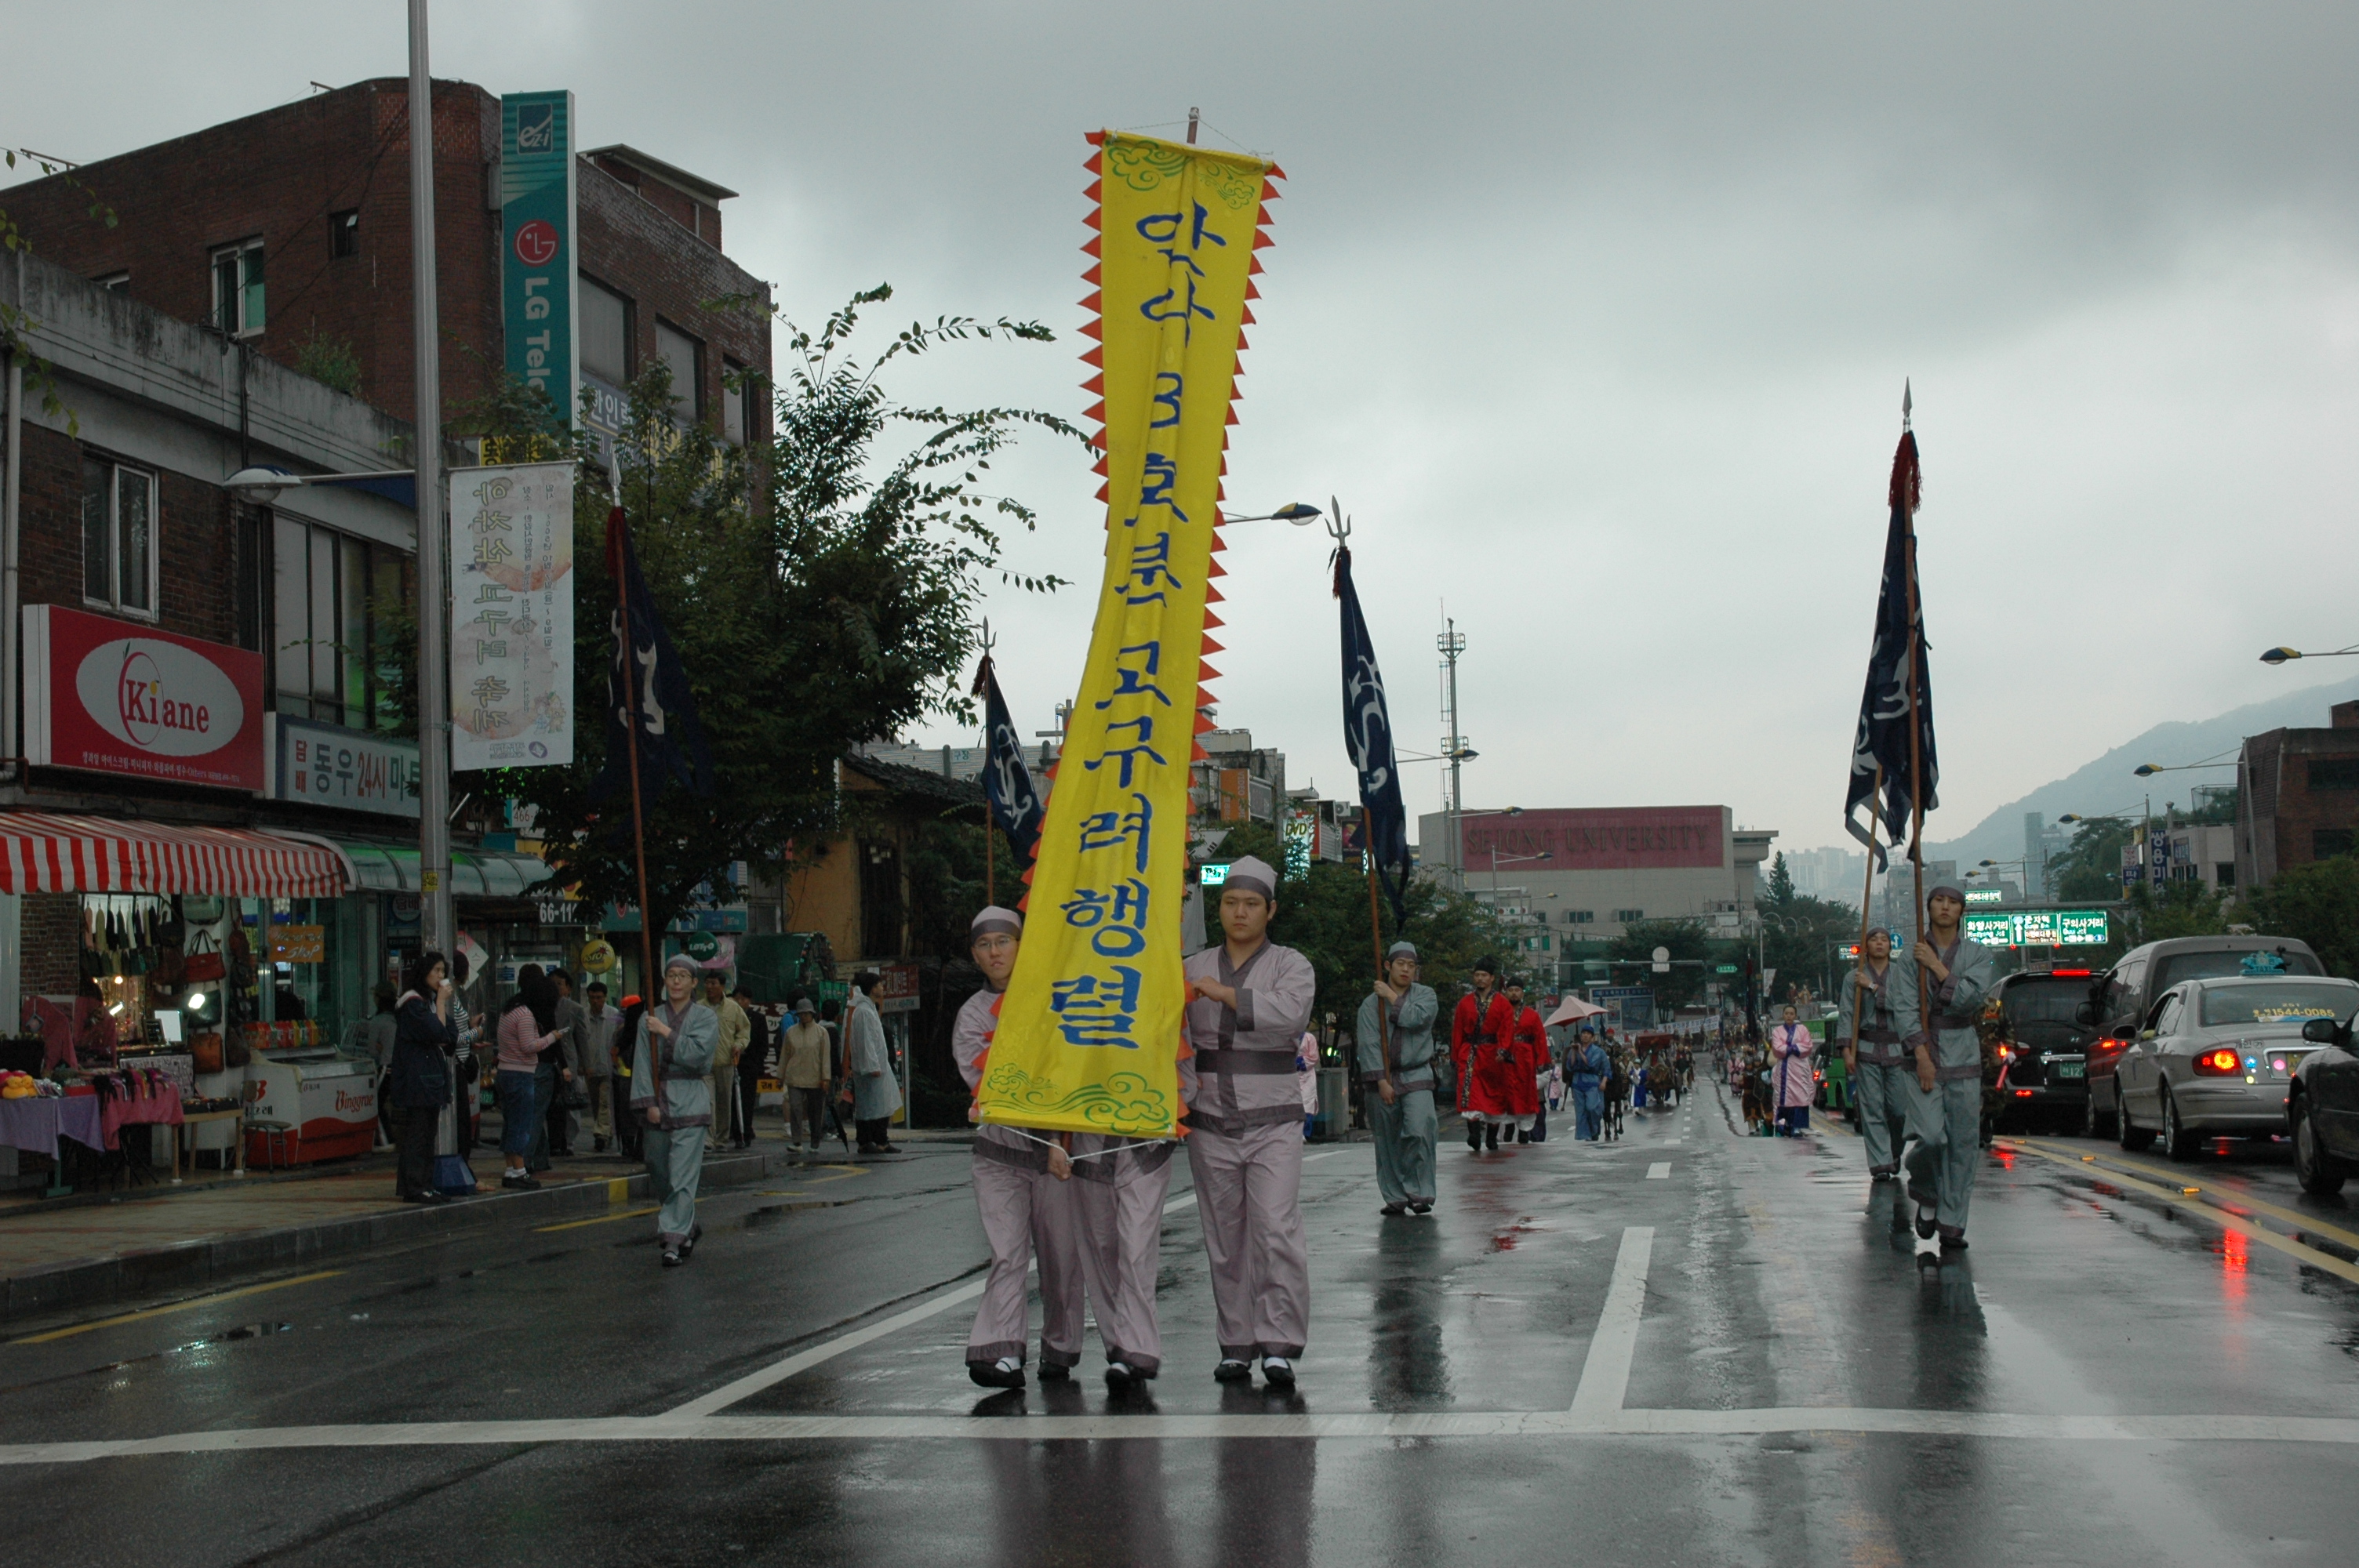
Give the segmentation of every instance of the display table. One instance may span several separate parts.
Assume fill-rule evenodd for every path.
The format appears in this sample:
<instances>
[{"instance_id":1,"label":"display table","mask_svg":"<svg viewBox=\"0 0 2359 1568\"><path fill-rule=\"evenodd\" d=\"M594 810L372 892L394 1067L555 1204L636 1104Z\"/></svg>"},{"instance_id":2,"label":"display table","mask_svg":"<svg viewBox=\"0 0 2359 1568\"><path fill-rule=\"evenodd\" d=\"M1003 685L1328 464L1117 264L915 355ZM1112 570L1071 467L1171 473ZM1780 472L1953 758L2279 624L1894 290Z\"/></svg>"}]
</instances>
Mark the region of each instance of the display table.
<instances>
[{"instance_id":1,"label":"display table","mask_svg":"<svg viewBox=\"0 0 2359 1568\"><path fill-rule=\"evenodd\" d=\"M0 1144L45 1155L53 1161L60 1159L59 1140L66 1138L103 1153L111 1141L102 1125L101 1107L95 1096L54 1097L36 1096L0 1101Z\"/></svg>"},{"instance_id":2,"label":"display table","mask_svg":"<svg viewBox=\"0 0 2359 1568\"><path fill-rule=\"evenodd\" d=\"M244 1110L234 1108L223 1110L189 1112L175 1118L173 1123L174 1166L172 1181L177 1184L181 1182L180 1168L182 1147L190 1129L207 1124L230 1123L231 1145L235 1150L236 1161L234 1173L242 1177L245 1173L245 1142L244 1133ZM192 1144L188 1151L190 1168L193 1173L195 1150Z\"/></svg>"},{"instance_id":3,"label":"display table","mask_svg":"<svg viewBox=\"0 0 2359 1568\"><path fill-rule=\"evenodd\" d=\"M149 1095L118 1096L104 1099L102 1122L106 1150L113 1151L118 1147L118 1130L126 1125L164 1125L177 1127L184 1122L183 1109L177 1089L168 1085L164 1090Z\"/></svg>"}]
</instances>

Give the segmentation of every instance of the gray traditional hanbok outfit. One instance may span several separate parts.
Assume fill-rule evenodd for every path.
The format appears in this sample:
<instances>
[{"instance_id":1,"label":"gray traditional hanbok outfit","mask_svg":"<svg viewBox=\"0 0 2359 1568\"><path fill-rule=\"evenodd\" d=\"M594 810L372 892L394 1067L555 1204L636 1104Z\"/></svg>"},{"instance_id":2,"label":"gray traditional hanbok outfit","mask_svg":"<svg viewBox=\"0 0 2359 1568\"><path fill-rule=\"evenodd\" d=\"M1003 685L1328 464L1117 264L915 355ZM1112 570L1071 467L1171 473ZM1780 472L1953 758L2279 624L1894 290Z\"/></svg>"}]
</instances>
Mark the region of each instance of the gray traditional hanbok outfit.
<instances>
[{"instance_id":1,"label":"gray traditional hanbok outfit","mask_svg":"<svg viewBox=\"0 0 2359 1568\"><path fill-rule=\"evenodd\" d=\"M1435 1171L1438 1137L1432 1031L1440 1011L1437 994L1428 986L1414 982L1390 1005L1374 990L1362 1001L1355 1028L1356 1066L1363 1084L1364 1110L1375 1150L1375 1171L1381 1196L1387 1208L1432 1203L1435 1198ZM1388 1038L1395 1100L1386 1106L1376 1087L1386 1080L1386 1044Z\"/></svg>"},{"instance_id":2,"label":"gray traditional hanbok outfit","mask_svg":"<svg viewBox=\"0 0 2359 1568\"><path fill-rule=\"evenodd\" d=\"M633 1108L644 1113L661 1097L659 1122L649 1122L643 1136L643 1156L659 1205L657 1224L659 1244L669 1252L691 1238L704 1148L712 1116L712 1091L709 1076L719 1036L719 1022L712 1008L693 1000L676 1011L668 1000L658 1000L642 1016L633 1053ZM655 1040L647 1024L658 1013L673 1032L668 1039ZM650 1046L658 1065L651 1067Z\"/></svg>"},{"instance_id":3,"label":"gray traditional hanbok outfit","mask_svg":"<svg viewBox=\"0 0 2359 1568\"><path fill-rule=\"evenodd\" d=\"M1317 981L1310 961L1294 949L1266 942L1241 965L1232 965L1224 942L1190 957L1184 964L1188 979L1210 978L1236 989L1236 1006L1198 997L1186 1009L1190 1055L1180 1063L1182 1091L1189 1102L1189 1152L1212 1281L1220 1352L1224 1360L1299 1357L1306 1338L1309 1309L1306 1241L1299 1209L1303 1107L1296 1077L1295 1053L1310 1015ZM1261 864L1248 860L1231 866L1231 885L1238 885L1244 867Z\"/></svg>"},{"instance_id":4,"label":"gray traditional hanbok outfit","mask_svg":"<svg viewBox=\"0 0 2359 1568\"><path fill-rule=\"evenodd\" d=\"M1862 1138L1871 1175L1879 1178L1897 1174L1898 1133L1915 1079L1913 1056L1904 1044L1903 1019L1907 1017L1913 1033L1915 1007L1914 965L1888 960L1881 972L1870 962L1861 971L1875 986L1866 993L1846 979L1839 1021L1839 1038L1855 1042L1857 1070L1852 1080L1859 1111ZM1896 996L1906 994L1907 1014L1896 1010Z\"/></svg>"},{"instance_id":5,"label":"gray traditional hanbok outfit","mask_svg":"<svg viewBox=\"0 0 2359 1568\"><path fill-rule=\"evenodd\" d=\"M880 1016L872 1000L855 991L846 1018L847 1064L853 1086L853 1114L856 1120L869 1122L886 1121L903 1104Z\"/></svg>"},{"instance_id":6,"label":"gray traditional hanbok outfit","mask_svg":"<svg viewBox=\"0 0 2359 1568\"><path fill-rule=\"evenodd\" d=\"M1049 1174L1049 1147L1039 1140L1001 1126L979 1125L973 1151L973 1184L992 1260L964 1357L971 1365L1026 1358L1029 1268L1037 1260L1043 1310L1041 1360L1045 1366L1073 1367L1080 1359L1083 1324L1083 1269L1072 1185ZM971 1091L979 1087L996 1020L994 1009L1002 993L985 988L968 998L954 1020L951 1043L954 1061Z\"/></svg>"},{"instance_id":7,"label":"gray traditional hanbok outfit","mask_svg":"<svg viewBox=\"0 0 2359 1568\"><path fill-rule=\"evenodd\" d=\"M1979 1136L1982 1108L1982 1046L1977 1022L1984 1000L1997 977L1995 954L1962 935L1939 956L1951 977L1931 989L1930 996L1936 1083L1929 1094L1918 1085L1913 1067L1914 1047L1929 1039L1919 1022L1915 984L1896 988L1895 1003L1908 1003L1902 1021L1909 1037L1911 1069L1904 1077L1907 1111L1901 1164L1910 1198L1923 1210L1933 1209L1937 1230L1944 1244L1962 1243L1981 1156ZM1921 978L1915 959L1895 957L1893 970L1908 969L1910 983Z\"/></svg>"}]
</instances>

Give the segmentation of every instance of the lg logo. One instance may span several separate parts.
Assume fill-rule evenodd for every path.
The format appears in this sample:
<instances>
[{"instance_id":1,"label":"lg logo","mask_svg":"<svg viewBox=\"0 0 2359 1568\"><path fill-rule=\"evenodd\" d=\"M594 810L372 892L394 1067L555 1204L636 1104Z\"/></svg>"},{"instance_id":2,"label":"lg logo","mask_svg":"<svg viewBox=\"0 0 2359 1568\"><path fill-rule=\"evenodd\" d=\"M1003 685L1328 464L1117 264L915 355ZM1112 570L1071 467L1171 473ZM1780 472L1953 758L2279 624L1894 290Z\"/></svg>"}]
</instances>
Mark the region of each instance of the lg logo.
<instances>
[{"instance_id":1,"label":"lg logo","mask_svg":"<svg viewBox=\"0 0 2359 1568\"><path fill-rule=\"evenodd\" d=\"M517 258L528 266L540 267L548 265L556 258L560 249L559 235L553 225L546 221L535 220L523 224L516 232L514 247Z\"/></svg>"}]
</instances>

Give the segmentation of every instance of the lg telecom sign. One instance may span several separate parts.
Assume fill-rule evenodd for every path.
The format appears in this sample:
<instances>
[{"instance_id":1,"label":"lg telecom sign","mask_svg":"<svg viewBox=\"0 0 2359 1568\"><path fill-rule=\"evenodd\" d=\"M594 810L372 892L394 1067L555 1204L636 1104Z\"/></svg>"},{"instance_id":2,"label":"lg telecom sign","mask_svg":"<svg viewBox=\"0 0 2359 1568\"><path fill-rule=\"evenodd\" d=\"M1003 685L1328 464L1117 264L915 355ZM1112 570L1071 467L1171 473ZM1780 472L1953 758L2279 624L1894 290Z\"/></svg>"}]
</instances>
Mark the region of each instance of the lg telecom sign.
<instances>
[{"instance_id":1,"label":"lg telecom sign","mask_svg":"<svg viewBox=\"0 0 2359 1568\"><path fill-rule=\"evenodd\" d=\"M50 605L35 605L24 611L27 758L30 763L147 777L255 793L264 790L262 656L255 653L141 627L121 621Z\"/></svg>"},{"instance_id":2,"label":"lg telecom sign","mask_svg":"<svg viewBox=\"0 0 2359 1568\"><path fill-rule=\"evenodd\" d=\"M574 418L580 388L575 350L576 291L576 189L573 147L573 100L569 91L504 95L500 190L503 216L503 311L506 367L516 377L548 394L568 425Z\"/></svg>"}]
</instances>

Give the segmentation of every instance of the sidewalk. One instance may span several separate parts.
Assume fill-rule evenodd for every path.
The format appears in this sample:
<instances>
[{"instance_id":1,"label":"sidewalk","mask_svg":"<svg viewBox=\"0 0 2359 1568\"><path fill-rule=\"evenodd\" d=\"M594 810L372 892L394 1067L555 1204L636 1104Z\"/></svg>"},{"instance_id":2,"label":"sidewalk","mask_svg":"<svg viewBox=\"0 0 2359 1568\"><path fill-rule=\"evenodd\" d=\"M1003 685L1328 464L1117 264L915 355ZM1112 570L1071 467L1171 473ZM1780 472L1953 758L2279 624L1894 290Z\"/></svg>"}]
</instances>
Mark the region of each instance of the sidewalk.
<instances>
[{"instance_id":1,"label":"sidewalk","mask_svg":"<svg viewBox=\"0 0 2359 1568\"><path fill-rule=\"evenodd\" d=\"M412 1242L485 1226L588 1214L652 1198L648 1179L638 1162L587 1153L555 1162L538 1191L501 1192L498 1152L484 1147L472 1160L484 1190L474 1197L433 1207L400 1203L393 1195L393 1155L387 1151L318 1167L234 1176L206 1172L204 1180L0 1206L0 1325L88 1303L206 1290L232 1275L289 1267L382 1244ZM765 1130L750 1151L710 1154L703 1180L708 1186L739 1185L762 1180L790 1162L784 1136Z\"/></svg>"}]
</instances>

